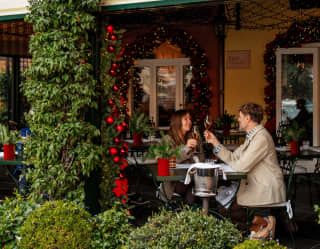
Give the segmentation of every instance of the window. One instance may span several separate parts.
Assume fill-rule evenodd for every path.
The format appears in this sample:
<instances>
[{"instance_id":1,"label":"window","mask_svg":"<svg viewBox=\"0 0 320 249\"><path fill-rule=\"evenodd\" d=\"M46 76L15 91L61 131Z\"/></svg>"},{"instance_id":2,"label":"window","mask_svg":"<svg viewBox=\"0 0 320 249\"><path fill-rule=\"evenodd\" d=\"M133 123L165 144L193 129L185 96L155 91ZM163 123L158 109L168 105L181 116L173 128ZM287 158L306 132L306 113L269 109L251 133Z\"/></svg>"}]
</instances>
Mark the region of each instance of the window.
<instances>
[{"instance_id":1,"label":"window","mask_svg":"<svg viewBox=\"0 0 320 249\"><path fill-rule=\"evenodd\" d=\"M320 146L320 130L319 85L319 48L287 48L289 49L279 48L276 54L277 58L276 93L276 115L277 125L281 121L296 118L300 110L297 107L297 101L304 100L307 110L310 114L311 118L305 121L305 125L309 126L312 131L312 141L314 146Z\"/></svg>"},{"instance_id":2,"label":"window","mask_svg":"<svg viewBox=\"0 0 320 249\"><path fill-rule=\"evenodd\" d=\"M138 60L135 67L138 75L136 82L133 86L130 87L129 96L129 110L131 111L140 108L155 122L156 127L165 128L169 126L171 114L176 110L185 108L190 102L190 81L192 77L192 73L189 58L177 58L175 59L148 59Z\"/></svg>"}]
</instances>

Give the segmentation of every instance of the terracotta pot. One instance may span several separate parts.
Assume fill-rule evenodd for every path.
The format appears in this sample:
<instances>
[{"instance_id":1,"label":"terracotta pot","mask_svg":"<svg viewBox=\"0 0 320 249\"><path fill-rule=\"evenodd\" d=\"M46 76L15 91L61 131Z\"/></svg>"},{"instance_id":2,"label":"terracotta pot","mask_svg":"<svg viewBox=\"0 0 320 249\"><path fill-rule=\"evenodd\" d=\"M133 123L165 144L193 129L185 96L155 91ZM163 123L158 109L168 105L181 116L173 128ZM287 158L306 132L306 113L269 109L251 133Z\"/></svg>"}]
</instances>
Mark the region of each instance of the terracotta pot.
<instances>
[{"instance_id":1,"label":"terracotta pot","mask_svg":"<svg viewBox=\"0 0 320 249\"><path fill-rule=\"evenodd\" d=\"M167 159L159 158L158 161L158 176L169 176L169 160Z\"/></svg>"},{"instance_id":2,"label":"terracotta pot","mask_svg":"<svg viewBox=\"0 0 320 249\"><path fill-rule=\"evenodd\" d=\"M13 160L15 157L15 145L13 144L4 144L3 146L4 154L3 159L6 160Z\"/></svg>"},{"instance_id":3,"label":"terracotta pot","mask_svg":"<svg viewBox=\"0 0 320 249\"><path fill-rule=\"evenodd\" d=\"M135 133L134 135L133 133L133 146L141 146L143 143L142 139L142 135L140 134Z\"/></svg>"},{"instance_id":4,"label":"terracotta pot","mask_svg":"<svg viewBox=\"0 0 320 249\"><path fill-rule=\"evenodd\" d=\"M290 150L290 154L293 155L298 155L300 152L300 145L299 141L291 141L290 144L291 149Z\"/></svg>"}]
</instances>

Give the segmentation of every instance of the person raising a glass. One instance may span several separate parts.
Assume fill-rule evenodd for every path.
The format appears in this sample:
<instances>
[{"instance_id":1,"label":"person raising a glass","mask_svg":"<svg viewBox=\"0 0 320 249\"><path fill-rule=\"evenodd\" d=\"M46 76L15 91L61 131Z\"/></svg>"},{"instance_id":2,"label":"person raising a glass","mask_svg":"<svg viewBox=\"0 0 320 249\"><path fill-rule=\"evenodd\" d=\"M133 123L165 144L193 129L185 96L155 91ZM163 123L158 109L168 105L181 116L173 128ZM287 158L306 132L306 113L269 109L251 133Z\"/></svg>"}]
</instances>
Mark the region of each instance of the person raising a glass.
<instances>
[{"instance_id":1,"label":"person raising a glass","mask_svg":"<svg viewBox=\"0 0 320 249\"><path fill-rule=\"evenodd\" d=\"M165 137L165 140L171 144L171 146L176 147L182 145L184 145L181 151L181 157L175 161L178 163L193 163L198 161L204 161L204 156L201 139L196 128L192 129L192 122L191 117L189 112L185 110L178 110L172 114L170 121L170 127L168 133ZM165 182L164 184L165 194L168 199L171 199L173 194L177 193L184 196L184 199L187 204L194 203L194 197L192 194L192 186L187 186L182 182Z\"/></svg>"},{"instance_id":2,"label":"person raising a glass","mask_svg":"<svg viewBox=\"0 0 320 249\"><path fill-rule=\"evenodd\" d=\"M235 170L239 172L243 172L247 173L247 179L241 180L240 187L237 194L237 202L240 206L253 207L279 203L286 201L286 195L284 179L278 161L273 140L271 136L265 128L260 124L263 118L263 107L254 103L248 103L241 106L239 110L239 128L247 133L245 142L241 145L233 152L230 151L220 143L214 134L207 130L204 132L206 141L214 146L214 151L215 155L228 164ZM274 234L276 221L273 215L270 208L267 208L258 210L253 218L251 228L252 234L251 238L264 240L268 237L274 238Z\"/></svg>"}]
</instances>

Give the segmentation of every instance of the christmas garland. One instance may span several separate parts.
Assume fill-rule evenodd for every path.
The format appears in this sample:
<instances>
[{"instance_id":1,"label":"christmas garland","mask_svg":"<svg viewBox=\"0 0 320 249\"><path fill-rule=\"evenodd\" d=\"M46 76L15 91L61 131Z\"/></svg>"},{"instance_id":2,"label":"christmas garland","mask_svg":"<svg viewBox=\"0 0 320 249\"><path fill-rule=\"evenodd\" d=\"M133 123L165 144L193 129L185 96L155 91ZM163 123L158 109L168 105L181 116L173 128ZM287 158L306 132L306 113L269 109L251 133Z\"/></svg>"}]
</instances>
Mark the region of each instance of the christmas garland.
<instances>
[{"instance_id":1,"label":"christmas garland","mask_svg":"<svg viewBox=\"0 0 320 249\"><path fill-rule=\"evenodd\" d=\"M117 76L122 61L121 38L124 30L115 31L112 25L107 25L104 42L101 53L101 79L102 97L103 95L101 106L104 114L101 131L102 147L106 150L103 154L103 161L102 180L100 185L101 195L100 203L103 208L111 205L116 200L115 197L120 199L122 203L126 203L128 198L127 194L128 188L128 182L124 175L121 171L127 167L128 163L125 159L128 152L128 146L125 141L122 140L122 135L128 127L128 119L125 98L123 97L123 93L120 89Z\"/></svg>"},{"instance_id":2,"label":"christmas garland","mask_svg":"<svg viewBox=\"0 0 320 249\"><path fill-rule=\"evenodd\" d=\"M192 39L192 35L184 31L170 28L171 27L158 27L149 33L139 37L137 37L136 41L126 46L123 53L123 59L119 70L117 87L120 89L122 98L125 103L129 100L126 99L130 80L134 85L134 78L138 77L136 72L133 67L135 59L154 58L153 49L159 47L163 42L169 41L172 45L176 45L181 48L181 51L185 56L190 58L192 69L193 78L192 78L189 86L186 90L191 94L191 104L192 102L195 110L191 110L195 123L199 123L207 114L212 94L208 87L209 81L207 73L208 63L207 56L203 49L200 48L199 44Z\"/></svg>"},{"instance_id":3,"label":"christmas garland","mask_svg":"<svg viewBox=\"0 0 320 249\"><path fill-rule=\"evenodd\" d=\"M276 116L275 118L276 110L276 83L276 55L275 53L277 48L301 47L301 44L305 43L316 42L320 41L320 19L315 17L307 20L303 22L296 22L291 25L286 33L276 35L275 39L271 42L266 45L266 50L264 55L265 71L265 78L268 82L268 85L264 88L265 98L265 102L267 106L265 110L267 115L267 122L265 126L271 133L274 133L276 129Z\"/></svg>"}]
</instances>

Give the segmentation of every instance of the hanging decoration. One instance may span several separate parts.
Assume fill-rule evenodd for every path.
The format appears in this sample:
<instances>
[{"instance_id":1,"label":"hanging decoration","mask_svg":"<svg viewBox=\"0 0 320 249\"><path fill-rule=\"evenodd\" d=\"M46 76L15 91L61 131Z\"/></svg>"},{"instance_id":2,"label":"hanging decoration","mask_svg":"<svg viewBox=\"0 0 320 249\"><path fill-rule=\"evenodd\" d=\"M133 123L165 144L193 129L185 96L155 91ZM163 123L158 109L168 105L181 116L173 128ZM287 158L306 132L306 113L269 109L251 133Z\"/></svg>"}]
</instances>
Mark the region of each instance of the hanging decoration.
<instances>
[{"instance_id":1,"label":"hanging decoration","mask_svg":"<svg viewBox=\"0 0 320 249\"><path fill-rule=\"evenodd\" d=\"M103 119L101 131L101 137L104 150L105 148L103 160L102 180L100 185L101 195L100 203L103 209L105 209L113 203L118 197L122 203L126 203L128 198L127 194L128 188L128 182L122 171L129 165L125 158L128 152L128 146L125 141L122 140L122 134L128 129L128 118L125 98L126 92L122 90L123 88L122 84L118 79L120 64L122 61L121 38L124 30L115 30L111 24L106 27L104 42L101 53L101 93L102 99L101 108L103 112Z\"/></svg>"},{"instance_id":2,"label":"hanging decoration","mask_svg":"<svg viewBox=\"0 0 320 249\"><path fill-rule=\"evenodd\" d=\"M126 46L123 52L123 58L122 63L117 66L119 66L117 74L117 86L123 98L123 102L127 104L127 97L126 99L130 81L134 84L138 77L137 72L133 67L135 59L139 59L154 58L153 50L158 47L163 43L167 41L174 45L180 47L181 51L186 57L190 58L192 69L193 79L192 77L189 87L185 91L189 94L191 102L193 106L193 110L190 110L195 123L199 123L204 118L208 111L212 94L208 87L209 81L207 73L208 63L207 56L203 49L193 39L192 35L186 32L168 27L158 27L149 33L137 38L136 41Z\"/></svg>"},{"instance_id":3,"label":"hanging decoration","mask_svg":"<svg viewBox=\"0 0 320 249\"><path fill-rule=\"evenodd\" d=\"M266 50L264 55L265 71L265 78L269 84L264 88L265 98L265 102L267 106L265 110L267 117L267 122L265 126L272 134L276 131L276 99L276 55L275 53L277 48L301 47L301 44L320 41L320 18L315 17L302 22L296 22L292 24L289 28L286 33L276 35L275 39L271 42L266 45Z\"/></svg>"}]
</instances>

